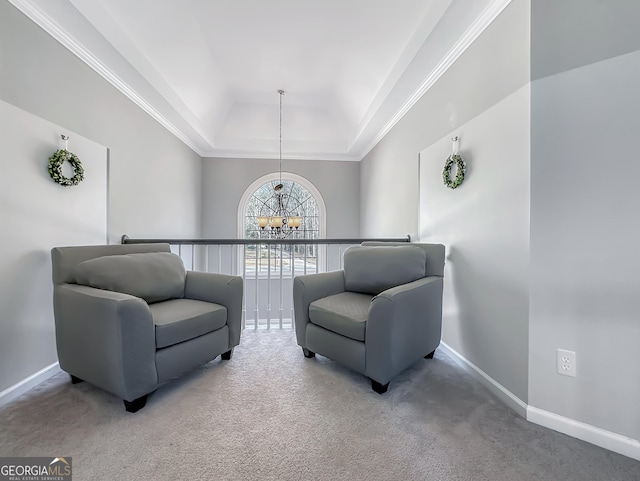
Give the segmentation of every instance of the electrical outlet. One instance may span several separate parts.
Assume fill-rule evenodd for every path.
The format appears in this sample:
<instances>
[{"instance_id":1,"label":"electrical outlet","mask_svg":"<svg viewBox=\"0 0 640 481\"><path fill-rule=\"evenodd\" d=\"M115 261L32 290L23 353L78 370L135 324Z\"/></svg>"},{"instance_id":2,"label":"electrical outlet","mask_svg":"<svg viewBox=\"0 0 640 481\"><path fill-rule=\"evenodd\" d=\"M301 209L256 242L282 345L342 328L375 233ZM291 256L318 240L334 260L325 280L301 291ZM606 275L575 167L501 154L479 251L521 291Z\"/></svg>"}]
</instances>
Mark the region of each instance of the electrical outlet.
<instances>
[{"instance_id":1,"label":"electrical outlet","mask_svg":"<svg viewBox=\"0 0 640 481\"><path fill-rule=\"evenodd\" d=\"M558 374L574 377L576 376L576 352L561 349L557 349L557 370Z\"/></svg>"}]
</instances>

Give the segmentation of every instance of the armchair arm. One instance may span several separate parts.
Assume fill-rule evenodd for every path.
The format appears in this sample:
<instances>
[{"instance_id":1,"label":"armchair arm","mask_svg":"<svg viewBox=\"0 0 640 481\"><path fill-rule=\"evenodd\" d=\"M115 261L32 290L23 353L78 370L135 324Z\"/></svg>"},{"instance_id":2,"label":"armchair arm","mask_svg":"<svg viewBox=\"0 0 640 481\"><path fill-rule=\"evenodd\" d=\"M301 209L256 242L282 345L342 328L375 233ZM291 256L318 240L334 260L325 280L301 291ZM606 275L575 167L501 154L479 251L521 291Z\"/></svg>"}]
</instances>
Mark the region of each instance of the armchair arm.
<instances>
[{"instance_id":1,"label":"armchair arm","mask_svg":"<svg viewBox=\"0 0 640 481\"><path fill-rule=\"evenodd\" d=\"M299 276L294 278L293 287L293 298L296 336L298 345L306 348L305 333L306 324L309 323L309 305L314 301L318 299L343 292L345 291L344 270Z\"/></svg>"},{"instance_id":2,"label":"armchair arm","mask_svg":"<svg viewBox=\"0 0 640 481\"><path fill-rule=\"evenodd\" d=\"M437 348L441 340L443 277L432 276L386 290L373 299L369 311L365 335L366 355L366 374L376 381L385 384L397 374Z\"/></svg>"},{"instance_id":3,"label":"armchair arm","mask_svg":"<svg viewBox=\"0 0 640 481\"><path fill-rule=\"evenodd\" d=\"M126 294L72 284L59 284L54 287L54 306L57 350L61 368L74 375L114 394L127 401L131 401L154 390L158 383L155 361L155 328L147 303L142 299Z\"/></svg>"},{"instance_id":4,"label":"armchair arm","mask_svg":"<svg viewBox=\"0 0 640 481\"><path fill-rule=\"evenodd\" d=\"M243 287L243 281L242 277L214 273L210 273L191 271L187 271L185 290L185 298L217 303L227 308L227 323L229 330L229 350L239 344L240 340L242 317Z\"/></svg>"}]
</instances>

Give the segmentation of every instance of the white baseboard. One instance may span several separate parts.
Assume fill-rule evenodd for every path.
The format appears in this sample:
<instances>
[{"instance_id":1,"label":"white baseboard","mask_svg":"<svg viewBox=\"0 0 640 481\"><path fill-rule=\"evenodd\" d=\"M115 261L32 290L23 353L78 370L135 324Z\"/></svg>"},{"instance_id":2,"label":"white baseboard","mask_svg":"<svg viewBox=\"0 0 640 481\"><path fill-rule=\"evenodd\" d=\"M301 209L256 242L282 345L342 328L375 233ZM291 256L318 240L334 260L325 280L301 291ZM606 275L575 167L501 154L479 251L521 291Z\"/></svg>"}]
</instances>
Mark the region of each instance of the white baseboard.
<instances>
[{"instance_id":1,"label":"white baseboard","mask_svg":"<svg viewBox=\"0 0 640 481\"><path fill-rule=\"evenodd\" d=\"M590 443L640 461L640 441L550 412L528 405L487 374L445 343L441 341L440 348L476 378L495 395L518 414L528 421Z\"/></svg>"},{"instance_id":2,"label":"white baseboard","mask_svg":"<svg viewBox=\"0 0 640 481\"><path fill-rule=\"evenodd\" d=\"M14 385L0 392L0 407L10 402L39 384L45 381L54 375L61 371L58 362L46 367L34 374Z\"/></svg>"},{"instance_id":3,"label":"white baseboard","mask_svg":"<svg viewBox=\"0 0 640 481\"><path fill-rule=\"evenodd\" d=\"M463 367L468 371L503 402L518 414L526 419L527 409L527 404L471 362L444 342L441 342L440 347Z\"/></svg>"},{"instance_id":4,"label":"white baseboard","mask_svg":"<svg viewBox=\"0 0 640 481\"><path fill-rule=\"evenodd\" d=\"M526 419L531 422L557 431L634 459L640 460L640 441L630 438L587 424L550 412L528 405Z\"/></svg>"}]
</instances>

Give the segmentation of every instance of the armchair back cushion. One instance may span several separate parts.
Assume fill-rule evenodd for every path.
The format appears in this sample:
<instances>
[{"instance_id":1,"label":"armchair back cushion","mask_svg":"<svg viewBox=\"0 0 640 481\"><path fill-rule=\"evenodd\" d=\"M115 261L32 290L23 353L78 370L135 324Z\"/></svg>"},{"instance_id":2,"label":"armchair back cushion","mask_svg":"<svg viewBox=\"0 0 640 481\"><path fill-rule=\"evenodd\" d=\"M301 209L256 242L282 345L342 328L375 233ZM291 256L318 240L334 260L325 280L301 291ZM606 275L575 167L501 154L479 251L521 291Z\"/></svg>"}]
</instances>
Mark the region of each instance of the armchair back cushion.
<instances>
[{"instance_id":1,"label":"armchair back cushion","mask_svg":"<svg viewBox=\"0 0 640 481\"><path fill-rule=\"evenodd\" d=\"M78 246L55 247L51 250L53 267L52 272L54 285L76 282L75 275L75 267L81 262L103 256L153 252L171 252L170 244L164 243L146 243L144 244L121 244Z\"/></svg>"},{"instance_id":2,"label":"armchair back cushion","mask_svg":"<svg viewBox=\"0 0 640 481\"><path fill-rule=\"evenodd\" d=\"M383 291L396 286L409 283L419 279L425 277L426 255L424 250L417 246L406 245L393 247L375 246L352 246L344 252L344 274L346 291L357 292L366 294L377 295Z\"/></svg>"},{"instance_id":3,"label":"armchair back cushion","mask_svg":"<svg viewBox=\"0 0 640 481\"><path fill-rule=\"evenodd\" d=\"M148 304L173 299L179 299L184 297L186 270L180 257L172 253L164 252L138 253L119 255L109 255L84 261L76 266L74 272L76 283L96 288L129 294L144 299Z\"/></svg>"},{"instance_id":4,"label":"armchair back cushion","mask_svg":"<svg viewBox=\"0 0 640 481\"><path fill-rule=\"evenodd\" d=\"M433 276L444 277L444 266L446 253L445 250L445 246L441 244L435 244L421 243L409 244L404 242L400 243L373 241L368 241L361 244L364 246L407 246L409 245L423 249L426 255L426 262L425 277Z\"/></svg>"}]
</instances>

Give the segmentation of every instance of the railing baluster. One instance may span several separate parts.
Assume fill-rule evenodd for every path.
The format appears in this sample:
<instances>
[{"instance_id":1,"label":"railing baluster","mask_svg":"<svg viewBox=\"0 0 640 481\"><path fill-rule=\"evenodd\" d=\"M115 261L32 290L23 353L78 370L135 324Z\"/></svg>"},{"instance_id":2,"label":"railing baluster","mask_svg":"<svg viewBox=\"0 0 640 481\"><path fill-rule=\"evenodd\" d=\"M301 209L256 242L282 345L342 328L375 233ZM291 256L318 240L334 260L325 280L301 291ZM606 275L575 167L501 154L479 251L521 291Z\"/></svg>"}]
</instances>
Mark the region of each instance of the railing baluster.
<instances>
[{"instance_id":1,"label":"railing baluster","mask_svg":"<svg viewBox=\"0 0 640 481\"><path fill-rule=\"evenodd\" d=\"M243 289L245 293L246 291L247 284L245 272L246 274L246 246L242 246L245 254L243 257L243 276L244 284ZM246 326L246 302L243 302L242 317L242 328L244 329Z\"/></svg>"},{"instance_id":2,"label":"railing baluster","mask_svg":"<svg viewBox=\"0 0 640 481\"><path fill-rule=\"evenodd\" d=\"M279 292L280 297L279 308L279 328L282 329L283 319L283 293L284 289L283 282L283 266L284 262L283 249L283 244L280 244L280 259L279 282L280 287Z\"/></svg>"},{"instance_id":3,"label":"railing baluster","mask_svg":"<svg viewBox=\"0 0 640 481\"><path fill-rule=\"evenodd\" d=\"M267 296L268 301L267 322L267 329L271 329L271 312L272 308L271 289L271 248L272 247L268 246L268 255L267 260L268 258L267 271L267 287L268 291Z\"/></svg>"},{"instance_id":4,"label":"railing baluster","mask_svg":"<svg viewBox=\"0 0 640 481\"><path fill-rule=\"evenodd\" d=\"M326 246L325 248L325 252L326 251L324 256L325 266L324 271L327 272L330 270L329 263L330 254L329 250L331 249L331 246Z\"/></svg>"},{"instance_id":5,"label":"railing baluster","mask_svg":"<svg viewBox=\"0 0 640 481\"><path fill-rule=\"evenodd\" d=\"M257 243L254 250L255 254L255 277L254 275L255 283L255 311L254 309L255 315L255 322L257 326L259 322L259 277L258 273L259 249L260 247Z\"/></svg>"},{"instance_id":6,"label":"railing baluster","mask_svg":"<svg viewBox=\"0 0 640 481\"><path fill-rule=\"evenodd\" d=\"M304 248L303 261L304 261L303 268L303 275L306 275L307 273L307 253L308 247L309 246L305 245L302 247Z\"/></svg>"},{"instance_id":7,"label":"railing baluster","mask_svg":"<svg viewBox=\"0 0 640 481\"><path fill-rule=\"evenodd\" d=\"M295 250L295 246L291 246L291 257L290 255L291 263L291 286L293 286L293 280L295 277L296 254ZM293 326L294 318L293 300L292 295L292 289L290 288L288 297L290 302L290 325Z\"/></svg>"}]
</instances>

